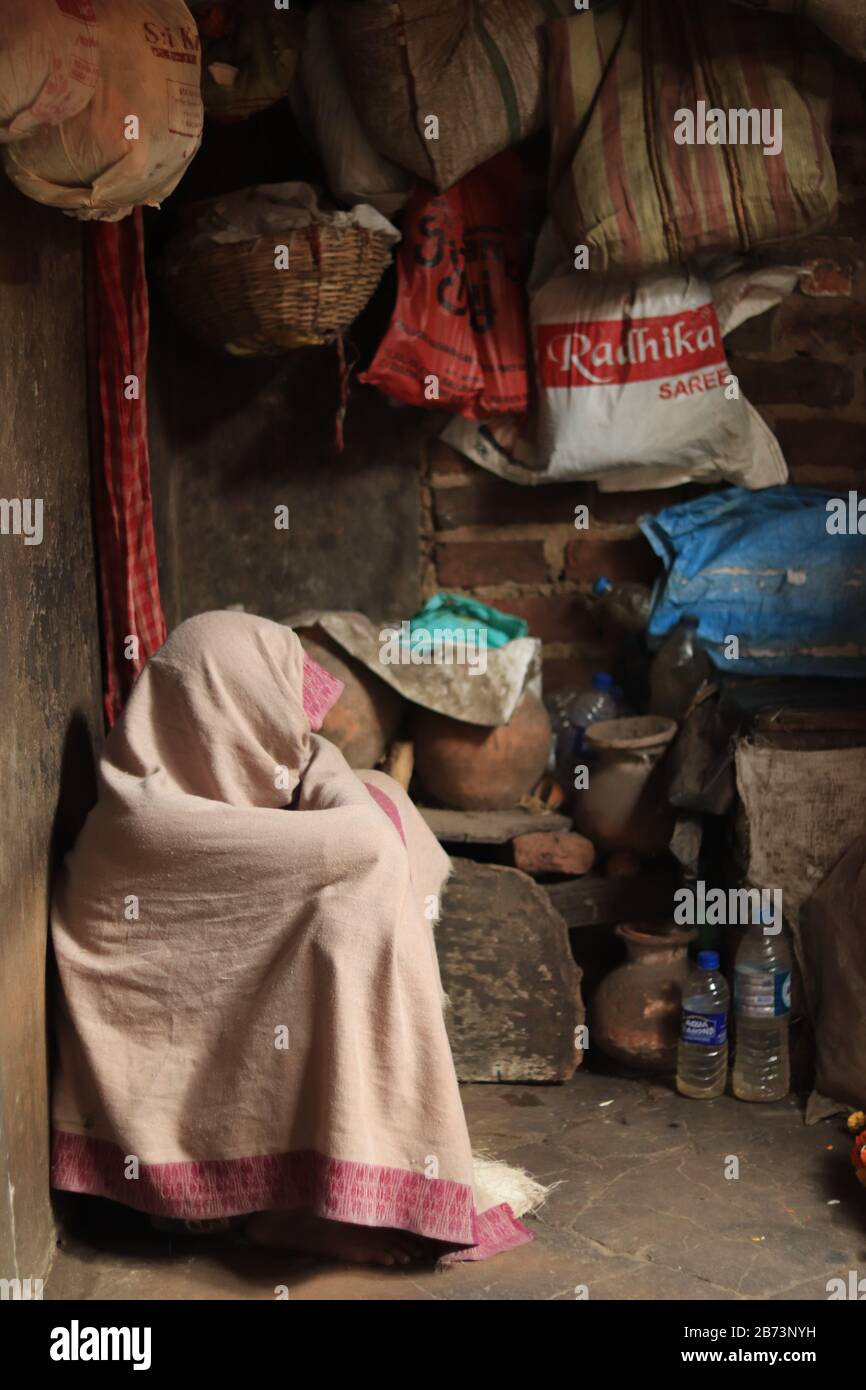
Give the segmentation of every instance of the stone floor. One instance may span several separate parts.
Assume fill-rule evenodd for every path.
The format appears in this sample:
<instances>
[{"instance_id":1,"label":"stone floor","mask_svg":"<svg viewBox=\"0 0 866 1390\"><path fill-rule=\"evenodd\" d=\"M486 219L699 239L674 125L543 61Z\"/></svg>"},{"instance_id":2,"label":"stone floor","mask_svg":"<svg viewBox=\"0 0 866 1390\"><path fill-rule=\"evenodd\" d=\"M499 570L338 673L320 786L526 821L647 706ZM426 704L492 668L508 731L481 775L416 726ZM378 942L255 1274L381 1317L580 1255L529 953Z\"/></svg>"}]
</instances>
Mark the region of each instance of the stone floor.
<instances>
[{"instance_id":1,"label":"stone floor","mask_svg":"<svg viewBox=\"0 0 866 1390\"><path fill-rule=\"evenodd\" d=\"M539 1218L531 1221L534 1242L486 1263L456 1265L443 1273L419 1265L410 1271L364 1270L189 1239L175 1240L117 1221L116 1210L105 1204L87 1243L65 1242L46 1287L46 1299L274 1299L277 1285L287 1285L293 1300L564 1300L585 1285L590 1299L824 1300L828 1278L866 1270L866 1192L852 1177L844 1118L807 1128L793 1098L774 1106L747 1105L726 1097L711 1103L683 1100L665 1085L583 1072L562 1087L478 1086L464 1088L464 1098L474 1146L520 1164L555 1188ZM739 1178L725 1177L732 1156L739 1160Z\"/></svg>"}]
</instances>

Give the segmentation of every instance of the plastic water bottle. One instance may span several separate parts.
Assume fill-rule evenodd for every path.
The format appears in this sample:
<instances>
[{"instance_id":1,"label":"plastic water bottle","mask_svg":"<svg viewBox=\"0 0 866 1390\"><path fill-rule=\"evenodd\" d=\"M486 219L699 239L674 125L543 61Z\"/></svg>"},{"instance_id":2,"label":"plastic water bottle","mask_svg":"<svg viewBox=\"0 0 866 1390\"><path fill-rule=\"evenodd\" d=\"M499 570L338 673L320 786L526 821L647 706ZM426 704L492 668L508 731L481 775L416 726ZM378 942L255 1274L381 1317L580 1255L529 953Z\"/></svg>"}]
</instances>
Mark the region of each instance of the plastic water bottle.
<instances>
[{"instance_id":1,"label":"plastic water bottle","mask_svg":"<svg viewBox=\"0 0 866 1390\"><path fill-rule=\"evenodd\" d=\"M612 675L602 672L593 674L591 687L572 695L563 705L557 740L557 765L570 786L574 775L574 764L583 750L586 730L594 722L616 718L621 713Z\"/></svg>"},{"instance_id":2,"label":"plastic water bottle","mask_svg":"<svg viewBox=\"0 0 866 1390\"><path fill-rule=\"evenodd\" d=\"M791 999L791 955L789 946L779 923L773 933L767 933L766 927L773 925L773 918L762 913L762 921L746 931L736 955L734 995L736 1034L733 1086L734 1095L741 1100L764 1102L780 1100L786 1096L790 1088L789 1027Z\"/></svg>"},{"instance_id":3,"label":"plastic water bottle","mask_svg":"<svg viewBox=\"0 0 866 1390\"><path fill-rule=\"evenodd\" d=\"M691 970L683 991L681 1034L678 1050L676 1086L679 1094L696 1099L712 1099L724 1094L727 1076L728 1050L727 1025L730 997L727 983L720 969L719 953L706 949L698 953L696 967Z\"/></svg>"},{"instance_id":4,"label":"plastic water bottle","mask_svg":"<svg viewBox=\"0 0 866 1390\"><path fill-rule=\"evenodd\" d=\"M699 620L695 615L682 615L674 629L670 632L653 660L650 676L650 712L678 720L682 719L703 682L713 679L713 668L709 657L701 645L697 635Z\"/></svg>"},{"instance_id":5,"label":"plastic water bottle","mask_svg":"<svg viewBox=\"0 0 866 1390\"><path fill-rule=\"evenodd\" d=\"M606 577L602 576L595 581L593 592L598 601L598 606L603 615L624 631L639 633L645 631L648 624L652 605L651 591L647 586L636 582L622 581L614 583Z\"/></svg>"}]
</instances>

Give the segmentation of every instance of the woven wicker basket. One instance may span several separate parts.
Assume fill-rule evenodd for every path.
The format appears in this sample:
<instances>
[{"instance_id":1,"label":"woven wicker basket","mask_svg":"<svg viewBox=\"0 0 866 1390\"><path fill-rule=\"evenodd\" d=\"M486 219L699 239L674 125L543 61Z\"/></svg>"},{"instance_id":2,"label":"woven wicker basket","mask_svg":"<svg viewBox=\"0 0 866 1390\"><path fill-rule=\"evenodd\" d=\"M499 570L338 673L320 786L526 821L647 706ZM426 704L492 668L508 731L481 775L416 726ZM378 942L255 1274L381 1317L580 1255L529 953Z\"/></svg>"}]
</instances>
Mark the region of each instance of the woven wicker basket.
<instances>
[{"instance_id":1,"label":"woven wicker basket","mask_svg":"<svg viewBox=\"0 0 866 1390\"><path fill-rule=\"evenodd\" d=\"M357 227L314 226L245 242L191 249L182 236L168 247L163 277L164 290L178 315L198 338L231 354L242 356L272 356L300 347L332 343L364 309L391 258L393 242L386 234ZM277 268L275 246L288 247L288 268Z\"/></svg>"}]
</instances>

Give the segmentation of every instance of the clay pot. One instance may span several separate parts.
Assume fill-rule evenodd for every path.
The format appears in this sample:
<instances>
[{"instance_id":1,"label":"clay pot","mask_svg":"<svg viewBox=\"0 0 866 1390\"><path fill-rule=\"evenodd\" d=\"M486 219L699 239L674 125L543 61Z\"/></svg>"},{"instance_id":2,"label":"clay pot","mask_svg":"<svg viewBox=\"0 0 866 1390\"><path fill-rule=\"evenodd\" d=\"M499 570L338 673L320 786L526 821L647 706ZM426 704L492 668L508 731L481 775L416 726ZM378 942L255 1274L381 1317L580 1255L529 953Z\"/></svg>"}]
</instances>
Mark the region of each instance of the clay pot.
<instances>
[{"instance_id":1,"label":"clay pot","mask_svg":"<svg viewBox=\"0 0 866 1390\"><path fill-rule=\"evenodd\" d=\"M297 634L308 654L329 672L344 682L345 690L327 715L319 732L339 748L352 768L374 768L383 757L399 725L403 706L402 697L360 662L347 653L318 627L298 630Z\"/></svg>"},{"instance_id":2,"label":"clay pot","mask_svg":"<svg viewBox=\"0 0 866 1390\"><path fill-rule=\"evenodd\" d=\"M688 945L697 935L696 929L681 929L662 924L639 923L618 926L617 933L626 945L627 960L607 975L597 989L590 1008L589 1038L591 1047L597 1047L608 1056L632 1068L655 1072L675 1071L680 1024L682 991L688 971Z\"/></svg>"},{"instance_id":3,"label":"clay pot","mask_svg":"<svg viewBox=\"0 0 866 1390\"><path fill-rule=\"evenodd\" d=\"M413 715L412 731L415 750L415 767L428 794L449 808L468 810L494 810L511 808L532 791L545 769L550 749L551 729L546 710L536 695L526 690L508 724L492 728L464 722L418 707Z\"/></svg>"},{"instance_id":4,"label":"clay pot","mask_svg":"<svg viewBox=\"0 0 866 1390\"><path fill-rule=\"evenodd\" d=\"M663 756L677 731L676 721L664 717L652 715L602 721L590 725L586 732L584 748L589 772L589 786L574 793L574 817L576 828L603 851L629 851L640 856L649 856L666 850L673 832L674 814L666 800L667 779Z\"/></svg>"}]
</instances>

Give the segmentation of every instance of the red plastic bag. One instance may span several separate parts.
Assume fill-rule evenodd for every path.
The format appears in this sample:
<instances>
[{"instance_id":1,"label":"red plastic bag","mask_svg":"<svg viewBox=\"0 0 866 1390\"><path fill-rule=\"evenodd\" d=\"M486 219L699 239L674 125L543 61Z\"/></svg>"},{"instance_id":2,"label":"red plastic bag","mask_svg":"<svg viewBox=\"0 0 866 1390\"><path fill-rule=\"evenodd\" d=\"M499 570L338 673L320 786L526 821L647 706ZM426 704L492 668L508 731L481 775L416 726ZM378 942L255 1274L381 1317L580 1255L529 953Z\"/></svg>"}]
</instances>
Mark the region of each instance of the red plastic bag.
<instances>
[{"instance_id":1,"label":"red plastic bag","mask_svg":"<svg viewBox=\"0 0 866 1390\"><path fill-rule=\"evenodd\" d=\"M359 378L401 401L424 407L439 408L477 420L500 414L522 414L527 408L529 385L528 346L521 260L523 247L520 208L521 166L518 157L509 150L482 165L441 195L420 188L408 203L397 261L398 297L389 328L368 371Z\"/></svg>"}]
</instances>

